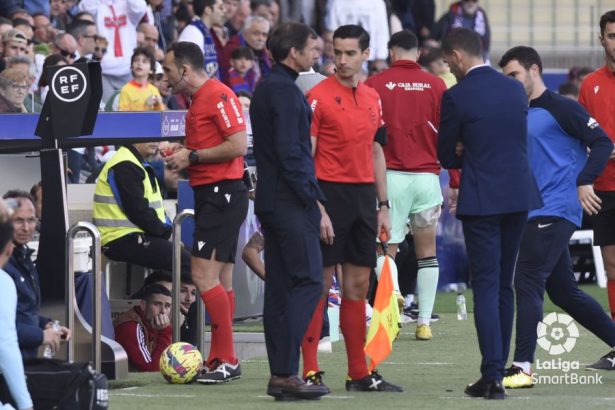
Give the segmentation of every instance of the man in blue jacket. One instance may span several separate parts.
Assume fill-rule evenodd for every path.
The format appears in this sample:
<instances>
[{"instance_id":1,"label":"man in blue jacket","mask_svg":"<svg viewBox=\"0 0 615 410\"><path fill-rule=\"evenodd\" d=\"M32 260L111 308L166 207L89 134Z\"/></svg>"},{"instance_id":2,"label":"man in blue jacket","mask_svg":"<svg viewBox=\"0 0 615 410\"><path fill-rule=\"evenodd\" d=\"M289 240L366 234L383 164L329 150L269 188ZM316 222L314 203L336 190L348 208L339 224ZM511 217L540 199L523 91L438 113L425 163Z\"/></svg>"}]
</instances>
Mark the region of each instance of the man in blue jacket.
<instances>
[{"instance_id":1,"label":"man in blue jacket","mask_svg":"<svg viewBox=\"0 0 615 410\"><path fill-rule=\"evenodd\" d=\"M530 105L528 120L528 147L530 163L543 199L544 207L530 212L523 234L515 274L515 290L517 301L516 335L514 359L504 378L504 387L513 388L533 387L531 369L537 342L537 326L543 315L543 297L545 289L554 303L606 343L612 350L615 346L615 324L596 301L579 289L572 270L568 244L571 236L581 225L583 207L589 215L599 212L601 206L592 184L605 167L613 149L613 144L600 126L579 103L548 90L542 79L542 63L537 51L530 47L518 46L506 52L499 63L506 75L523 83ZM615 370L615 349L590 366L590 369Z\"/></svg>"},{"instance_id":2,"label":"man in blue jacket","mask_svg":"<svg viewBox=\"0 0 615 410\"><path fill-rule=\"evenodd\" d=\"M319 237L321 215L316 202L325 200L317 182L311 153L310 132L311 111L306 99L295 83L299 71L308 71L313 63L316 35L309 27L298 23L284 23L278 27L270 37L269 48L276 63L269 76L256 88L250 109L259 182L256 192L255 211L262 225L267 248L265 253L266 277L264 309L265 336L271 375L266 393L278 400L293 399L313 399L329 393L325 385L308 385L297 375L301 342L323 289L322 260Z\"/></svg>"},{"instance_id":3,"label":"man in blue jacket","mask_svg":"<svg viewBox=\"0 0 615 410\"><path fill-rule=\"evenodd\" d=\"M31 258L33 251L27 245L32 239L37 222L32 198L28 192L15 190L7 192L4 196L9 207L13 209L12 219L14 230L13 238L14 250L4 269L12 278L16 286L18 298L17 306L16 323L19 344L23 358L32 358L37 356L37 349L42 345L49 345L55 353L59 348L61 343L69 339L71 333L69 329L62 326L59 332L52 329L52 320L39 314L41 297L38 272Z\"/></svg>"},{"instance_id":4,"label":"man in blue jacket","mask_svg":"<svg viewBox=\"0 0 615 410\"><path fill-rule=\"evenodd\" d=\"M467 395L490 399L505 399L505 391L502 383L504 368L509 352L514 312L513 272L522 232L527 218L528 210L540 207L542 202L528 162L527 149L527 97L521 84L502 75L483 63L480 36L471 30L462 28L450 31L442 45L443 54L459 83L443 94L438 146L438 156L443 168L461 168L461 178L456 216L461 219L470 266L475 312L474 316L482 359L480 380L464 389Z\"/></svg>"}]
</instances>

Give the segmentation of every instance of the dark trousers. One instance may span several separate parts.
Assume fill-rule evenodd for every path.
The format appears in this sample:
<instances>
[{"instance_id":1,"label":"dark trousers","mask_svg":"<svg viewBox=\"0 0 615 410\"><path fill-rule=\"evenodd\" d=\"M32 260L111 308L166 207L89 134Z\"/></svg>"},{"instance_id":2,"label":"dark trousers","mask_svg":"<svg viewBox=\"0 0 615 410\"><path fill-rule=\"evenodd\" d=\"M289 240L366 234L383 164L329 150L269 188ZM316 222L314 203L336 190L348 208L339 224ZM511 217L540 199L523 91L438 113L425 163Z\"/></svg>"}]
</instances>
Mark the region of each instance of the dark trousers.
<instances>
[{"instance_id":1,"label":"dark trousers","mask_svg":"<svg viewBox=\"0 0 615 410\"><path fill-rule=\"evenodd\" d=\"M106 257L113 260L134 264L153 269L159 269L171 272L172 268L172 260L173 244L168 240L139 233L133 233L110 242L103 247L103 251ZM181 272L182 278L190 279L191 253L182 247L181 260Z\"/></svg>"},{"instance_id":2,"label":"dark trousers","mask_svg":"<svg viewBox=\"0 0 615 410\"><path fill-rule=\"evenodd\" d=\"M469 262L474 305L474 316L480 351L482 356L481 369L482 377L487 381L502 380L505 366L509 353L514 311L513 277L515 262L523 229L527 218L527 212L514 213L486 216L463 216L462 221L463 229Z\"/></svg>"},{"instance_id":3,"label":"dark trousers","mask_svg":"<svg viewBox=\"0 0 615 410\"><path fill-rule=\"evenodd\" d=\"M572 270L568 244L571 236L576 228L574 224L564 219L552 217L539 217L528 221L524 230L518 257L514 283L517 300L517 310L516 333L514 361L521 362L533 362L537 340L537 325L543 318L543 300L545 289L552 301L582 325L601 339L610 347L615 346L615 324L596 301L579 289Z\"/></svg>"},{"instance_id":4,"label":"dark trousers","mask_svg":"<svg viewBox=\"0 0 615 410\"><path fill-rule=\"evenodd\" d=\"M271 374L282 376L298 374L300 350L301 343L323 289L323 267L319 236L320 212L315 204L307 210L294 202L282 202L279 198L275 213L264 213L258 214L262 227L266 245L264 258L266 270L264 309L264 324L265 338Z\"/></svg>"}]
</instances>

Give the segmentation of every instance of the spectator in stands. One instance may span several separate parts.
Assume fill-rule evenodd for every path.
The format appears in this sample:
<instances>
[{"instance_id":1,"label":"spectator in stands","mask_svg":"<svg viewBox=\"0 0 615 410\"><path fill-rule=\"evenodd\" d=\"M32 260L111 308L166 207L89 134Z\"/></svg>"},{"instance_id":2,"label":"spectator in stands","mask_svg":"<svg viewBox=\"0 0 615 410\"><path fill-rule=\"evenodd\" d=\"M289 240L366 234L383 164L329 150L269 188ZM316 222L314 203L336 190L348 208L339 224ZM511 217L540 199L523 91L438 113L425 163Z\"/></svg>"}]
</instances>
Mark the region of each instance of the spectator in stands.
<instances>
[{"instance_id":1,"label":"spectator in stands","mask_svg":"<svg viewBox=\"0 0 615 410\"><path fill-rule=\"evenodd\" d=\"M248 47L240 47L232 51L231 58L231 68L229 71L229 85L234 92L237 93L241 91L246 91L252 93L254 90L254 84L250 82L250 78L247 77L247 73L252 69L255 57L253 51Z\"/></svg>"},{"instance_id":2,"label":"spectator in stands","mask_svg":"<svg viewBox=\"0 0 615 410\"><path fill-rule=\"evenodd\" d=\"M97 61L101 61L107 52L108 42L106 38L99 35L98 35L96 39L96 48L95 46L94 52L92 56L92 60Z\"/></svg>"},{"instance_id":3,"label":"spectator in stands","mask_svg":"<svg viewBox=\"0 0 615 410\"><path fill-rule=\"evenodd\" d=\"M30 190L30 194L34 200L35 212L35 216L38 221L36 227L36 232L40 232L40 226L42 218L42 199L43 201L42 192L42 183L40 180L37 184L33 185ZM36 239L36 233L35 236Z\"/></svg>"},{"instance_id":4,"label":"spectator in stands","mask_svg":"<svg viewBox=\"0 0 615 410\"><path fill-rule=\"evenodd\" d=\"M200 18L194 18L190 24L182 31L178 39L179 42L184 41L191 42L199 46L204 55L205 67L207 73L210 78L215 78L220 79L220 53L222 49L220 41L212 30L214 25L220 25L224 24L225 18L225 10L223 0L196 0L193 4L195 15Z\"/></svg>"},{"instance_id":5,"label":"spectator in stands","mask_svg":"<svg viewBox=\"0 0 615 410\"><path fill-rule=\"evenodd\" d=\"M36 43L50 43L57 33L55 29L51 24L48 15L41 13L37 13L33 15L34 25L34 32L33 41Z\"/></svg>"},{"instance_id":6,"label":"spectator in stands","mask_svg":"<svg viewBox=\"0 0 615 410\"><path fill-rule=\"evenodd\" d=\"M39 13L43 13L49 16L50 10L50 1L46 0L23 0L23 7L31 14Z\"/></svg>"},{"instance_id":7,"label":"spectator in stands","mask_svg":"<svg viewBox=\"0 0 615 410\"><path fill-rule=\"evenodd\" d=\"M387 43L389 39L389 25L387 15L385 2L382 0L330 0L328 7L328 15L326 16L325 23L327 30L332 32L342 25L354 24L362 26L369 34L370 38L370 52L369 61L371 66L375 66L375 71L378 72L385 68L388 55Z\"/></svg>"},{"instance_id":8,"label":"spectator in stands","mask_svg":"<svg viewBox=\"0 0 615 410\"><path fill-rule=\"evenodd\" d=\"M109 43L108 47L110 52L101 61L101 65L103 77L103 101L107 101L114 91L118 90L131 79L130 55L137 45L137 38L136 27L146 14L147 6L145 0L83 0L79 5L79 9L91 13L96 19L98 33L106 38Z\"/></svg>"},{"instance_id":9,"label":"spectator in stands","mask_svg":"<svg viewBox=\"0 0 615 410\"><path fill-rule=\"evenodd\" d=\"M558 88L558 93L563 96L570 98L574 100L577 100L579 95L579 89L578 85L573 82L569 81L568 82L562 83Z\"/></svg>"},{"instance_id":10,"label":"spectator in stands","mask_svg":"<svg viewBox=\"0 0 615 410\"><path fill-rule=\"evenodd\" d=\"M13 20L13 27L18 30L22 32L26 37L27 41L26 54L29 55L33 55L33 43L32 39L34 34L33 27L26 19L18 18Z\"/></svg>"},{"instance_id":11,"label":"spectator in stands","mask_svg":"<svg viewBox=\"0 0 615 410\"><path fill-rule=\"evenodd\" d=\"M75 39L71 34L65 32L61 32L55 36L52 44L53 54L60 54L67 60L68 64L72 64L77 58L77 43Z\"/></svg>"},{"instance_id":12,"label":"spectator in stands","mask_svg":"<svg viewBox=\"0 0 615 410\"><path fill-rule=\"evenodd\" d=\"M6 32L12 29L13 29L12 22L8 19L4 17L0 16L0 37ZM0 53L3 47L1 41L0 44Z\"/></svg>"},{"instance_id":13,"label":"spectator in stands","mask_svg":"<svg viewBox=\"0 0 615 410\"><path fill-rule=\"evenodd\" d=\"M488 61L490 46L490 27L485 10L479 6L479 0L461 0L452 4L447 12L442 15L440 19L436 24L432 33L432 38L442 41L451 29L462 27L470 29L478 33L481 39L483 54L483 58Z\"/></svg>"},{"instance_id":14,"label":"spectator in stands","mask_svg":"<svg viewBox=\"0 0 615 410\"><path fill-rule=\"evenodd\" d=\"M153 169L147 160L153 157L158 150L158 143L141 143L122 147L106 162L98 178L94 200L93 219L101 234L101 243L104 255L113 260L127 262L155 269L171 271L173 246L168 240L172 232L171 222L164 212L161 191ZM182 248L182 278L190 278L190 253Z\"/></svg>"},{"instance_id":15,"label":"spectator in stands","mask_svg":"<svg viewBox=\"0 0 615 410\"><path fill-rule=\"evenodd\" d=\"M230 0L230 2L237 2L237 9L233 14L231 5L230 12L227 5L227 21L225 24L225 28L227 29L229 37L232 37L238 34L244 26L246 19L251 15L250 2L249 0Z\"/></svg>"},{"instance_id":16,"label":"spectator in stands","mask_svg":"<svg viewBox=\"0 0 615 410\"><path fill-rule=\"evenodd\" d=\"M15 20L20 19L26 20L29 24L31 27L33 24L33 19L29 12L26 10L22 8L18 8L11 12L8 17L14 22Z\"/></svg>"},{"instance_id":17,"label":"spectator in stands","mask_svg":"<svg viewBox=\"0 0 615 410\"><path fill-rule=\"evenodd\" d=\"M26 74L20 70L15 68L7 69L0 73L0 113L23 113L27 112L24 105L24 101L27 95L28 88L28 78Z\"/></svg>"},{"instance_id":18,"label":"spectator in stands","mask_svg":"<svg viewBox=\"0 0 615 410\"><path fill-rule=\"evenodd\" d=\"M18 298L16 326L21 353L24 358L32 358L37 356L37 350L39 346L44 345L50 346L53 351L57 351L62 343L70 339L71 331L62 325L59 332L52 329L52 320L39 314L41 297L38 272L31 258L32 251L27 245L33 238L37 221L33 198L25 191L12 190L3 195L8 205L13 211L11 218L14 230L13 238L14 250L5 268L6 272L10 275L16 286Z\"/></svg>"},{"instance_id":19,"label":"spectator in stands","mask_svg":"<svg viewBox=\"0 0 615 410\"><path fill-rule=\"evenodd\" d=\"M422 52L419 59L419 62L428 72L441 78L449 88L457 83L455 76L451 73L450 68L444 60L441 50L438 48L427 48L426 51Z\"/></svg>"},{"instance_id":20,"label":"spectator in stands","mask_svg":"<svg viewBox=\"0 0 615 410\"><path fill-rule=\"evenodd\" d=\"M67 65L68 61L60 54L53 54L45 58L42 69L41 75L39 81L38 87L41 97L41 104L45 101L46 96L48 92L48 82L46 74L47 68L51 66L60 65Z\"/></svg>"},{"instance_id":21,"label":"spectator in stands","mask_svg":"<svg viewBox=\"0 0 615 410\"><path fill-rule=\"evenodd\" d=\"M257 16L253 16L248 18L241 33L231 38L224 48L223 52L220 57L221 72L222 80L228 84L231 55L234 50L239 47L246 46L250 47L254 53L255 57L253 68L248 72L247 76L250 82L257 84L260 79L268 76L271 69L271 60L266 49L266 43L270 29L270 23L267 19Z\"/></svg>"},{"instance_id":22,"label":"spectator in stands","mask_svg":"<svg viewBox=\"0 0 615 410\"><path fill-rule=\"evenodd\" d=\"M158 44L160 36L158 28L152 24L143 22L138 25L137 32L142 34L142 39L138 44L139 47L149 47L153 51L157 61L163 60L164 56L163 51L159 48Z\"/></svg>"},{"instance_id":23,"label":"spectator in stands","mask_svg":"<svg viewBox=\"0 0 615 410\"><path fill-rule=\"evenodd\" d=\"M139 47L134 52L131 59L131 68L133 79L129 82L120 90L119 97L119 111L160 111L164 109L162 98L158 89L148 81L153 76L156 63L154 56L151 49Z\"/></svg>"},{"instance_id":24,"label":"spectator in stands","mask_svg":"<svg viewBox=\"0 0 615 410\"><path fill-rule=\"evenodd\" d=\"M24 33L16 29L11 29L2 35L2 52L0 60L0 72L5 69L9 58L20 55L26 55L28 40Z\"/></svg>"},{"instance_id":25,"label":"spectator in stands","mask_svg":"<svg viewBox=\"0 0 615 410\"><path fill-rule=\"evenodd\" d=\"M53 27L59 30L66 30L68 26L72 21L72 19L68 12L70 6L72 2L65 0L50 0L50 17L51 23Z\"/></svg>"},{"instance_id":26,"label":"spectator in stands","mask_svg":"<svg viewBox=\"0 0 615 410\"><path fill-rule=\"evenodd\" d=\"M170 290L161 285L153 284L144 291L140 304L121 315L114 322L116 340L126 351L129 361L129 370L143 372L159 370L160 355L172 343L172 330L170 317L172 300Z\"/></svg>"},{"instance_id":27,"label":"spectator in stands","mask_svg":"<svg viewBox=\"0 0 615 410\"><path fill-rule=\"evenodd\" d=\"M17 295L15 286L12 279L2 268L7 262L13 253L13 227L8 214L8 208L0 198L0 383L7 385L10 394L18 409L32 409L32 401L27 388L21 354L19 348L16 326L16 315ZM6 375L3 382L2 375ZM4 408L1 402L0 407Z\"/></svg>"},{"instance_id":28,"label":"spectator in stands","mask_svg":"<svg viewBox=\"0 0 615 410\"><path fill-rule=\"evenodd\" d=\"M79 59L83 58L86 61L91 58L96 46L97 30L96 25L92 22L84 20L76 20L68 27L68 32L72 35L76 42L76 58Z\"/></svg>"},{"instance_id":29,"label":"spectator in stands","mask_svg":"<svg viewBox=\"0 0 615 410\"><path fill-rule=\"evenodd\" d=\"M36 77L36 68L32 59L27 56L15 56L9 60L7 68L10 69L16 69L22 71L27 77L26 83L28 87L26 96L24 99L24 106L27 113L35 113L41 111L41 107L39 95L34 93L37 87L34 84Z\"/></svg>"}]
</instances>

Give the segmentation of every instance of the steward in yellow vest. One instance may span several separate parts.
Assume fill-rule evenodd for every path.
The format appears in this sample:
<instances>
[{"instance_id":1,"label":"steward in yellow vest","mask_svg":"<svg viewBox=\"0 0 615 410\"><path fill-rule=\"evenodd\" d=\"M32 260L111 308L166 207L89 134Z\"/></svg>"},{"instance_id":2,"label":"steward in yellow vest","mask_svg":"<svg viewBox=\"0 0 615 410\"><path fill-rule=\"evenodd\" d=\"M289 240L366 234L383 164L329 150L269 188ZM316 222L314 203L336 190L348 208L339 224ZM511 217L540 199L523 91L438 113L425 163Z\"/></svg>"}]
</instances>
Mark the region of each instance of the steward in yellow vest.
<instances>
[{"instance_id":1,"label":"steward in yellow vest","mask_svg":"<svg viewBox=\"0 0 615 410\"><path fill-rule=\"evenodd\" d=\"M158 142L142 143L121 147L117 152L104 166L97 181L94 200L93 219L101 234L102 252L110 259L167 271L172 271L172 244L169 240L172 232L171 222L165 215L162 195L153 169L146 160L155 155L158 149ZM182 248L181 260L182 277L190 281L190 253Z\"/></svg>"}]
</instances>

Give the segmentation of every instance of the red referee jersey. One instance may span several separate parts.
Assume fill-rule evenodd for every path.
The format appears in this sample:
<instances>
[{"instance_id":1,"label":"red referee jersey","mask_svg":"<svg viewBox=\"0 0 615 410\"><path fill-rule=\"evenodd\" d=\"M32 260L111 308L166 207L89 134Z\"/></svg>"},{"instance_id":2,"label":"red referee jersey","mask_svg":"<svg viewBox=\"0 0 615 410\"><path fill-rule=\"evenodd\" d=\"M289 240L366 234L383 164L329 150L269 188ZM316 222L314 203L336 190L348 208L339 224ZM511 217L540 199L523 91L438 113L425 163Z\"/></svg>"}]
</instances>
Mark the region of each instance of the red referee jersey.
<instances>
[{"instance_id":1,"label":"red referee jersey","mask_svg":"<svg viewBox=\"0 0 615 410\"><path fill-rule=\"evenodd\" d=\"M380 100L377 93L371 88L360 82L356 88L350 88L342 85L334 74L313 87L306 95L313 111L311 130L311 135L316 138L316 150L314 158L317 179L331 182L352 183L374 183L373 144L377 130L383 125Z\"/></svg>"},{"instance_id":2,"label":"red referee jersey","mask_svg":"<svg viewBox=\"0 0 615 410\"><path fill-rule=\"evenodd\" d=\"M365 84L374 88L380 96L383 109L383 118L387 128L387 144L383 147L388 169L410 172L430 173L439 174L441 167L437 158L437 129L439 128L441 99L446 87L445 83L439 78L422 70L418 64L409 60L395 61L390 68L368 79Z\"/></svg>"},{"instance_id":3,"label":"red referee jersey","mask_svg":"<svg viewBox=\"0 0 615 410\"><path fill-rule=\"evenodd\" d=\"M191 150L209 148L219 145L227 138L233 134L245 130L245 123L242 113L240 104L236 96L231 89L216 79L211 78L193 95L191 105L186 118L186 147ZM243 173L243 157L239 156L229 161L218 163L200 163L192 165L188 168L191 186L196 186L215 183L224 180L242 179Z\"/></svg>"},{"instance_id":4,"label":"red referee jersey","mask_svg":"<svg viewBox=\"0 0 615 410\"><path fill-rule=\"evenodd\" d=\"M615 73L609 71L606 65L595 71L586 77L580 88L579 101L587 110L592 117L597 121L613 142L615 142ZM594 188L599 191L615 191L615 161L609 160L603 172L594 182Z\"/></svg>"}]
</instances>

